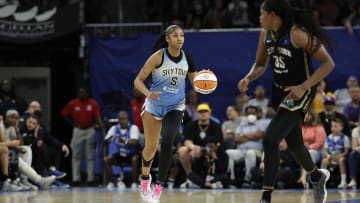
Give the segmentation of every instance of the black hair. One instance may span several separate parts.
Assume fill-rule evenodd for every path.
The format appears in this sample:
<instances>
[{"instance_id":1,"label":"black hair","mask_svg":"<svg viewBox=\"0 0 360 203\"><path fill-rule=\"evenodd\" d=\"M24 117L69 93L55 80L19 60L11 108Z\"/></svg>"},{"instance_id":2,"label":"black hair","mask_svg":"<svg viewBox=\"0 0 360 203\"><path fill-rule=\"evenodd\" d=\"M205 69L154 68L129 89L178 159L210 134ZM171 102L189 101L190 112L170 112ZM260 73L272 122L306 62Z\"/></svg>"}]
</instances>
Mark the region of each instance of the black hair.
<instances>
[{"instance_id":1,"label":"black hair","mask_svg":"<svg viewBox=\"0 0 360 203\"><path fill-rule=\"evenodd\" d=\"M259 109L260 109L258 106L250 105L245 108L245 112L246 112L250 109L253 109L257 112L255 113L259 113Z\"/></svg>"},{"instance_id":2,"label":"black hair","mask_svg":"<svg viewBox=\"0 0 360 203\"><path fill-rule=\"evenodd\" d=\"M164 32L162 32L156 41L152 48L153 53L162 48L166 48L168 45L168 44L165 38L176 29L183 29L178 25L171 25L167 27Z\"/></svg>"},{"instance_id":3,"label":"black hair","mask_svg":"<svg viewBox=\"0 0 360 203\"><path fill-rule=\"evenodd\" d=\"M332 49L331 40L322 28L317 17L314 14L309 5L302 0L265 0L260 8L268 12L273 12L279 16L283 21L279 31L279 37L284 36L287 30L291 29L292 25L296 24L306 29L309 34L309 41L306 49L313 53L323 44L331 49Z\"/></svg>"}]
</instances>

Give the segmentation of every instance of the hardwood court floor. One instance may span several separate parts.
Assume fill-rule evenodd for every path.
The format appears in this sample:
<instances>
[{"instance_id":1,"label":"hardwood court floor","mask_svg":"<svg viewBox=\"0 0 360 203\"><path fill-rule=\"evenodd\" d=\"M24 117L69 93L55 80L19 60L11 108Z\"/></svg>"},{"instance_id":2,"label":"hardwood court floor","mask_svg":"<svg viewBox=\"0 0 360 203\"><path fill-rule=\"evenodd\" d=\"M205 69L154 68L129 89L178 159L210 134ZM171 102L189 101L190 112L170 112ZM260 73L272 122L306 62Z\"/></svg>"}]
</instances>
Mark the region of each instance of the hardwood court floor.
<instances>
[{"instance_id":1,"label":"hardwood court floor","mask_svg":"<svg viewBox=\"0 0 360 203\"><path fill-rule=\"evenodd\" d=\"M133 190L117 191L118 190L109 191L103 188L73 188L68 190L60 189L53 189L48 191L26 192L0 193L0 203L143 203L139 196L138 192ZM215 191L209 190L188 190L186 191L178 190L172 191L164 191L161 199L161 203L258 203L261 192L260 190L219 190ZM312 192L304 190L278 190L273 193L273 203L313 203ZM328 203L360 203L360 190L328 190Z\"/></svg>"}]
</instances>

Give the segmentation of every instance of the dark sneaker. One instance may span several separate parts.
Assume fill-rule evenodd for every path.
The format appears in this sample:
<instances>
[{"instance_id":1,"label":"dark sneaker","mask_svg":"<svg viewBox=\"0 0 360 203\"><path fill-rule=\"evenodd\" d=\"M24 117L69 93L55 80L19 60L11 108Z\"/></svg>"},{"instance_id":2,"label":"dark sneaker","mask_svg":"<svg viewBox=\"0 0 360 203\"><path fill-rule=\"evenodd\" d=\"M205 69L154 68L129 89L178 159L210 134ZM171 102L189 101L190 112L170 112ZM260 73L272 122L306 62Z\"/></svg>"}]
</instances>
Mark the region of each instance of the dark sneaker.
<instances>
[{"instance_id":1,"label":"dark sneaker","mask_svg":"<svg viewBox=\"0 0 360 203\"><path fill-rule=\"evenodd\" d=\"M260 200L260 203L271 203L269 201L265 200Z\"/></svg>"},{"instance_id":2,"label":"dark sneaker","mask_svg":"<svg viewBox=\"0 0 360 203\"><path fill-rule=\"evenodd\" d=\"M311 182L313 186L314 199L314 203L325 203L327 197L326 182L329 180L330 176L330 172L326 169L318 169L318 171L322 173L320 180L317 182Z\"/></svg>"}]
</instances>

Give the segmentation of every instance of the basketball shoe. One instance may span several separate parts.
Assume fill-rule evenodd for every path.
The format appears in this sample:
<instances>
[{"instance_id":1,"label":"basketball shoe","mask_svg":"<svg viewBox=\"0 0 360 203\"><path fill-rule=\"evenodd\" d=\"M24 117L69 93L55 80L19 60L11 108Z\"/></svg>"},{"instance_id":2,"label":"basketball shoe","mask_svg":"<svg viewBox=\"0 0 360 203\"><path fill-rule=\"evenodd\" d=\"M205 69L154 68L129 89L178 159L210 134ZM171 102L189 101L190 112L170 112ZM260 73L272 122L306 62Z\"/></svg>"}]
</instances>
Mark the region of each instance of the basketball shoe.
<instances>
[{"instance_id":1,"label":"basketball shoe","mask_svg":"<svg viewBox=\"0 0 360 203\"><path fill-rule=\"evenodd\" d=\"M318 170L321 174L319 181L315 182L310 181L313 185L314 201L314 203L325 203L327 197L326 182L329 180L330 176L330 172L326 169L318 169Z\"/></svg>"},{"instance_id":2,"label":"basketball shoe","mask_svg":"<svg viewBox=\"0 0 360 203\"><path fill-rule=\"evenodd\" d=\"M155 184L154 188L153 189L151 197L148 202L151 203L159 203L160 201L160 197L162 192L163 186L160 184Z\"/></svg>"},{"instance_id":3,"label":"basketball shoe","mask_svg":"<svg viewBox=\"0 0 360 203\"><path fill-rule=\"evenodd\" d=\"M146 180L141 178L140 183L140 194L143 201L148 202L152 195L151 186L150 188L152 178L151 177L150 173L149 175L149 179Z\"/></svg>"}]
</instances>

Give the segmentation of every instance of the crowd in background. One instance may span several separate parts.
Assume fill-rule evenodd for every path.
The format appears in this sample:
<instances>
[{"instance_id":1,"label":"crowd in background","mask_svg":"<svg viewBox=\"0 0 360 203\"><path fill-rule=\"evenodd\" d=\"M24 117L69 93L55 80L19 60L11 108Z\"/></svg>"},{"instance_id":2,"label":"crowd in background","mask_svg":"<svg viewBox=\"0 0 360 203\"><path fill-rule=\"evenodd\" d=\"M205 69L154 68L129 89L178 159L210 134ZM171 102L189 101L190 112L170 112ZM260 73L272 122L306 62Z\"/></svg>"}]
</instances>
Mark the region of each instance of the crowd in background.
<instances>
[{"instance_id":1,"label":"crowd in background","mask_svg":"<svg viewBox=\"0 0 360 203\"><path fill-rule=\"evenodd\" d=\"M61 157L70 155L72 160L71 186L106 186L109 190L115 188L124 189L128 187L137 188L140 162L139 154L144 144L144 139L141 115L141 107L145 98L135 89L130 109L119 110L116 118L102 121L100 109L96 101L90 97L85 88L80 88L78 97L69 102L60 113L73 127L71 143L62 143L51 135L41 119L41 103L35 99L27 104L25 100L15 94L13 86L9 80L2 80L1 85L0 109L2 114L0 135L1 179L2 191L16 191L36 189L46 189L50 187L69 188L70 185L58 181L67 174L58 170ZM191 89L187 94L183 123L173 144L173 160L167 183L167 189L180 188L261 188L264 164L262 160L263 154L262 137L275 112L266 96L266 90L262 85L258 85L247 95L242 93L234 98L234 102L225 109L227 120L214 117L211 113L213 105L201 100L199 94ZM319 84L317 94L313 102L311 111L305 115L303 125L303 140L310 153L312 159L319 168L329 168L332 174L328 186L343 189L357 187L360 146L359 118L360 114L360 88L356 75L350 75L344 88L332 90L325 80ZM276 183L277 188L295 188L310 187L306 172L296 162L288 152L286 142L282 141L279 146L281 153L280 165ZM105 130L103 139L105 152L103 159L104 167L103 183L94 177L94 156L95 131ZM80 175L80 164L83 152L85 157L87 178L85 182ZM152 174L156 178L156 157ZM114 166L121 167L116 170Z\"/></svg>"},{"instance_id":2,"label":"crowd in background","mask_svg":"<svg viewBox=\"0 0 360 203\"><path fill-rule=\"evenodd\" d=\"M145 7L146 19L149 21L161 21L165 23L165 25L172 24L178 24L188 29L211 28L238 28L259 27L259 21L258 19L262 0L176 0L164 1L159 5L159 1L147 0ZM315 12L321 25L326 26L343 26L347 21L353 24L359 24L360 13L358 0L305 0L308 6L309 12Z\"/></svg>"}]
</instances>

